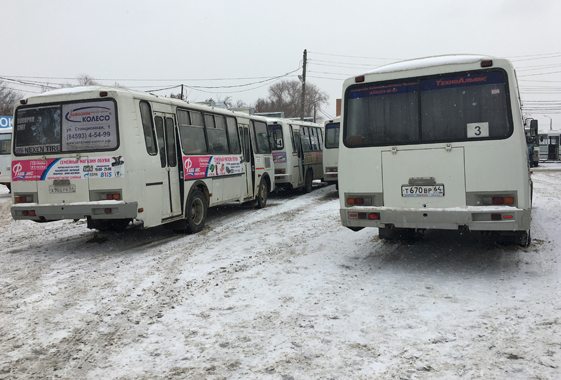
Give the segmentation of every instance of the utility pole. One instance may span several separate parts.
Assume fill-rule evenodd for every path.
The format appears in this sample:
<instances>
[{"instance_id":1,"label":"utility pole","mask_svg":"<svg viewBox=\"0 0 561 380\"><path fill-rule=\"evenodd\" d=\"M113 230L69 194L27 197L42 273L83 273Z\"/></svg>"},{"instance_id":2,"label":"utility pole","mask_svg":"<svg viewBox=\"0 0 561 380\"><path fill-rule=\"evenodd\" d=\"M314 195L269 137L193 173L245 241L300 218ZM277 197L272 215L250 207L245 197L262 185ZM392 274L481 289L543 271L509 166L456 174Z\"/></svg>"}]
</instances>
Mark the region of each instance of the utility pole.
<instances>
[{"instance_id":1,"label":"utility pole","mask_svg":"<svg viewBox=\"0 0 561 380\"><path fill-rule=\"evenodd\" d=\"M305 93L306 73L307 52L306 48L303 53L303 70L301 78L302 85L302 89L301 110L301 120L303 120L305 115L304 116L305 110L305 99L306 91Z\"/></svg>"},{"instance_id":2,"label":"utility pole","mask_svg":"<svg viewBox=\"0 0 561 380\"><path fill-rule=\"evenodd\" d=\"M182 83L181 88L181 100L184 100L183 95L184 91L183 93L184 86Z\"/></svg>"}]
</instances>

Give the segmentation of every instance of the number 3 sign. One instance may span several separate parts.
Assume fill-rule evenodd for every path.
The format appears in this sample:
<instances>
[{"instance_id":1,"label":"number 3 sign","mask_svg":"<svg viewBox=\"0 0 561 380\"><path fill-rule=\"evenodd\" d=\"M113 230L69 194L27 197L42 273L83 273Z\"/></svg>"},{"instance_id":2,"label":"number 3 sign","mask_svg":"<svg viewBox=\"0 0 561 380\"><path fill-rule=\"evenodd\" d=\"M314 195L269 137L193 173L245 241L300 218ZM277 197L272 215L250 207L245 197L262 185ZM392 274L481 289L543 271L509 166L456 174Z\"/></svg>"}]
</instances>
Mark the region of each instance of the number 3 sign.
<instances>
[{"instance_id":1,"label":"number 3 sign","mask_svg":"<svg viewBox=\"0 0 561 380\"><path fill-rule=\"evenodd\" d=\"M489 123L487 122L483 122L481 123L468 123L467 126L467 137L470 138L474 138L489 137Z\"/></svg>"}]
</instances>

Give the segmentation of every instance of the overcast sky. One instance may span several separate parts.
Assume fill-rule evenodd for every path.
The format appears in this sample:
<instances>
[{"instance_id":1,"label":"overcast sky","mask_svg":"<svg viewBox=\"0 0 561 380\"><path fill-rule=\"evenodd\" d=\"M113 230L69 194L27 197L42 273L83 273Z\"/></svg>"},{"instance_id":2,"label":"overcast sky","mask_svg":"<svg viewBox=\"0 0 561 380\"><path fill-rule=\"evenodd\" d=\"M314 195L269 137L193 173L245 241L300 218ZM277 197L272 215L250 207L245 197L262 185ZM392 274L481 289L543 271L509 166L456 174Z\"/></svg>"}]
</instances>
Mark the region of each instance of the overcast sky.
<instances>
[{"instance_id":1,"label":"overcast sky","mask_svg":"<svg viewBox=\"0 0 561 380\"><path fill-rule=\"evenodd\" d=\"M185 84L189 100L224 99L227 95L250 104L267 95L268 79L290 74L285 78L296 80L301 71L304 48L308 51L307 80L326 92L331 102L321 110L328 116L335 116L335 100L341 97L342 82L346 78L394 61L434 55L462 53L491 55L511 59L517 69L523 102L540 124L540 129L548 129L552 117L554 129L561 129L561 0L368 0L268 1L110 0L83 1L67 0L0 0L3 61L0 67L0 78L10 78L10 86L30 95L42 90L29 82L45 84L76 83L72 78L86 74L105 84L118 83L138 90L154 90ZM155 93L162 95L181 91L176 88Z\"/></svg>"}]
</instances>

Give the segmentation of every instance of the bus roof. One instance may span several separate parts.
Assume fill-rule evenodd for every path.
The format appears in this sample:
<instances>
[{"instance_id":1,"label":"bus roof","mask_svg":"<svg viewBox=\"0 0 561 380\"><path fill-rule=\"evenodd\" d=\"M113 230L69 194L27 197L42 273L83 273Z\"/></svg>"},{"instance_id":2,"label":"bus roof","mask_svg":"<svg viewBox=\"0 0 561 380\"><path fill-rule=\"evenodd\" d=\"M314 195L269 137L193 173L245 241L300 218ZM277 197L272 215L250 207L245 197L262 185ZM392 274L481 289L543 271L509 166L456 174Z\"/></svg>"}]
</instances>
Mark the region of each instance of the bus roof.
<instances>
[{"instance_id":1,"label":"bus roof","mask_svg":"<svg viewBox=\"0 0 561 380\"><path fill-rule=\"evenodd\" d=\"M28 100L27 104L30 105L52 101L51 99L47 100L41 98L53 97L58 101L75 101L80 94L87 94L98 93L102 91L117 93L143 100L152 101L170 104L179 107L188 107L195 110L217 112L226 115L230 115L243 118L258 120L266 122L266 118L262 116L252 115L242 112L238 112L222 108L209 106L204 104L194 103L178 99L159 96L149 93L140 91L132 90L126 88L101 85L89 85L84 86L80 86L63 88L49 91L26 98Z\"/></svg>"},{"instance_id":2,"label":"bus roof","mask_svg":"<svg viewBox=\"0 0 561 380\"><path fill-rule=\"evenodd\" d=\"M486 59L492 59L496 57L481 55L458 54L456 55L449 55L433 56L408 60L389 64L379 67L368 72L366 74L384 73L401 71L418 69L430 67L447 65L476 63L477 62Z\"/></svg>"}]
</instances>

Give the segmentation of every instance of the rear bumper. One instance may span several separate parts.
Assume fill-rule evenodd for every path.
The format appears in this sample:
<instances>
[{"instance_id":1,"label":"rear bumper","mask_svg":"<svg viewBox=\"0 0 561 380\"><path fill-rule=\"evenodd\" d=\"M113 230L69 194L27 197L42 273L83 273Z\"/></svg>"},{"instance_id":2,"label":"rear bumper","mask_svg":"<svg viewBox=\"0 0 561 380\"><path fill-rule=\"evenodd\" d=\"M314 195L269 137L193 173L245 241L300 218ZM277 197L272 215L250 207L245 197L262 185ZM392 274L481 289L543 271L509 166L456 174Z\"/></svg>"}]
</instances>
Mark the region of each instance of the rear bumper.
<instances>
[{"instance_id":1,"label":"rear bumper","mask_svg":"<svg viewBox=\"0 0 561 380\"><path fill-rule=\"evenodd\" d=\"M349 227L388 227L393 226L399 228L434 229L455 230L466 227L470 230L479 231L525 231L530 229L531 209L522 209L504 206L492 207L469 206L465 207L436 209L401 209L382 207L355 207L341 208L340 212L343 225ZM368 220L368 213L379 213L379 220ZM500 220L491 220L491 214L502 216Z\"/></svg>"},{"instance_id":2,"label":"rear bumper","mask_svg":"<svg viewBox=\"0 0 561 380\"><path fill-rule=\"evenodd\" d=\"M136 218L138 210L138 206L137 202L127 203L123 201L100 201L98 202L87 202L71 204L57 205L41 205L34 203L29 203L14 205L11 208L12 217L17 220L53 221L67 219L82 219L89 217L92 219L132 219ZM24 211L32 211L31 210L35 212L35 216L22 215Z\"/></svg>"}]
</instances>

